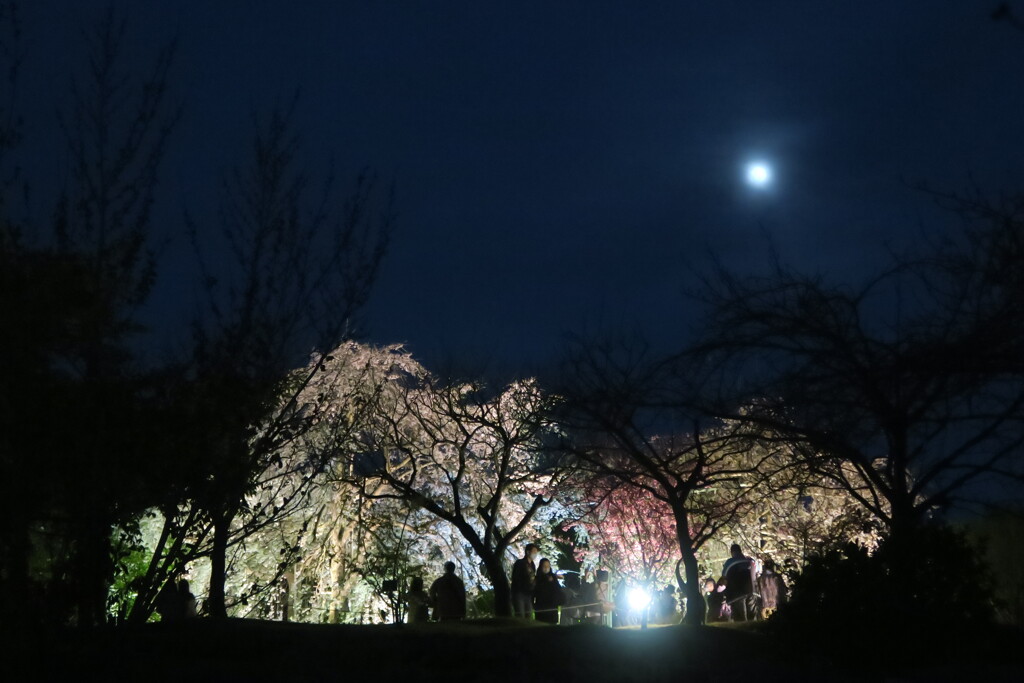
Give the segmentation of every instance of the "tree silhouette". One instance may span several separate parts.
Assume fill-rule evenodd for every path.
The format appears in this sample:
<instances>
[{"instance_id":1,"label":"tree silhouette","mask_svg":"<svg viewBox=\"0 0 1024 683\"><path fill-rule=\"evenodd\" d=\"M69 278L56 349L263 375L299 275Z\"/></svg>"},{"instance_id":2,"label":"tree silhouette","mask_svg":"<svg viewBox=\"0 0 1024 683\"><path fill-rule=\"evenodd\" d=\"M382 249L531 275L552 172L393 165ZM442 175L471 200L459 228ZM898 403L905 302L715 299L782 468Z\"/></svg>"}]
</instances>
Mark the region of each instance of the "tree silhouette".
<instances>
[{"instance_id":1,"label":"tree silhouette","mask_svg":"<svg viewBox=\"0 0 1024 683\"><path fill-rule=\"evenodd\" d=\"M672 512L675 539L683 566L683 575L676 574L687 595L687 623L703 624L704 614L697 550L720 530L728 526L751 502L752 481L772 463L774 446L759 447L731 424L707 422L709 429L700 429L701 413L695 408L689 380L677 373L671 358L651 357L643 346L632 344L579 344L568 358L558 395L562 398L556 420L568 435L562 446L595 474L612 477L653 497Z\"/></svg>"},{"instance_id":2,"label":"tree silhouette","mask_svg":"<svg viewBox=\"0 0 1024 683\"><path fill-rule=\"evenodd\" d=\"M310 200L311 178L296 166L299 141L290 123L294 100L288 109L275 109L254 133L249 165L239 167L224 181L220 228L221 246L227 253L214 272L198 224L190 219L190 232L202 261L207 287L204 314L193 324L195 343L191 369L198 413L192 425L201 455L195 462L203 476L190 502L203 510L212 527L210 594L207 603L211 616L227 616L223 591L227 546L288 509L280 501L266 496L252 509L246 498L267 481L266 471L281 464L281 451L298 440L319 420L320 405L313 401L299 402L304 390L324 369L325 352L353 333L355 317L367 301L389 239L392 224L391 193L381 191L373 174L361 173L349 193L340 196L331 175L324 180L319 197ZM318 455L310 452L311 461L297 465L312 478ZM315 362L299 372L292 371L312 349ZM299 490L285 494L288 503L296 500Z\"/></svg>"},{"instance_id":3,"label":"tree silhouette","mask_svg":"<svg viewBox=\"0 0 1024 683\"><path fill-rule=\"evenodd\" d=\"M0 391L8 442L3 461L3 478L23 493L4 498L12 587L4 593L26 595L24 566L32 545L29 523L61 541L49 555L48 575L61 583L65 597L54 599L44 611L55 620L74 620L86 626L106 620L107 589L113 576L111 528L146 506L144 497L154 489L145 472L151 454L144 444L153 440L151 382L134 360L130 345L139 328L136 315L152 284L153 262L147 251L152 224L150 211L165 146L178 117L178 108L168 101L167 84L174 53L174 42L157 49L151 68L140 76L137 65L127 65L123 47L127 24L109 9L96 24L84 30L88 46L87 69L73 83L71 105L59 118L72 171L55 205L53 227L14 221L8 190L23 181L16 170L4 178L0 240L5 278L2 305L10 327L19 331L5 337L4 362L10 364ZM0 125L0 147L8 148L21 137L20 122L12 107ZM2 48L12 80L21 64L18 48L5 40ZM15 21L14 5L3 5L0 19Z\"/></svg>"},{"instance_id":4,"label":"tree silhouette","mask_svg":"<svg viewBox=\"0 0 1024 683\"><path fill-rule=\"evenodd\" d=\"M912 539L927 519L957 503L987 498L994 479L1021 482L1024 468L1019 452L1024 441L1024 241L1019 203L996 207L979 199L944 197L969 221L964 231L946 240L920 247L918 253L901 257L859 289L843 288L778 266L769 278L739 278L722 271L708 289L710 322L705 340L679 359L680 364L705 368L707 410L745 425L752 440L760 433L786 440L812 473L844 489L885 526L895 549Z\"/></svg>"}]
</instances>

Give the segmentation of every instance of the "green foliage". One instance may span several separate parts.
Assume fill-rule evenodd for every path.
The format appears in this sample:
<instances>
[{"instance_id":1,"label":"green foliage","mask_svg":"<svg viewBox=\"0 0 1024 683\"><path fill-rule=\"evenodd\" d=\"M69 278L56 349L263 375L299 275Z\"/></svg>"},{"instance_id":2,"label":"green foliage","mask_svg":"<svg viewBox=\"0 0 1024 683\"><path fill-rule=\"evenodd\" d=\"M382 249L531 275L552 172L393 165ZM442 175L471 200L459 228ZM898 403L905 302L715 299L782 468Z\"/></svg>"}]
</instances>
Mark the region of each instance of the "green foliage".
<instances>
[{"instance_id":1,"label":"green foliage","mask_svg":"<svg viewBox=\"0 0 1024 683\"><path fill-rule=\"evenodd\" d=\"M119 622L125 621L138 595L139 584L144 580L153 554L146 546L139 520L134 520L128 524L121 526L112 533L111 542L111 550L114 562L114 574L113 581L108 591L108 615Z\"/></svg>"}]
</instances>

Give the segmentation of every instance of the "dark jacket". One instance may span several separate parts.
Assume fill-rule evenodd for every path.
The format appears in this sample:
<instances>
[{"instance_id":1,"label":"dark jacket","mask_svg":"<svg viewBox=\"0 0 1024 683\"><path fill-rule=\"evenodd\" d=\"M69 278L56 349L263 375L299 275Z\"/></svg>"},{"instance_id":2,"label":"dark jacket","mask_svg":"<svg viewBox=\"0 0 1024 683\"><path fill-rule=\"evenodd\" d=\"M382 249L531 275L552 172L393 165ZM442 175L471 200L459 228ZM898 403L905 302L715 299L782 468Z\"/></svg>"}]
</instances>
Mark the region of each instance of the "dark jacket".
<instances>
[{"instance_id":1,"label":"dark jacket","mask_svg":"<svg viewBox=\"0 0 1024 683\"><path fill-rule=\"evenodd\" d=\"M726 582L725 595L727 600L731 601L754 592L753 585L753 560L745 557L741 559L733 558L726 562L722 572Z\"/></svg>"},{"instance_id":2,"label":"dark jacket","mask_svg":"<svg viewBox=\"0 0 1024 683\"><path fill-rule=\"evenodd\" d=\"M565 597L563 591L555 575L550 573L537 575L534 591L534 607L537 613L536 620L552 623L557 623L558 615L557 607L565 603Z\"/></svg>"},{"instance_id":3,"label":"dark jacket","mask_svg":"<svg viewBox=\"0 0 1024 683\"><path fill-rule=\"evenodd\" d=\"M463 581L453 574L447 573L434 581L430 589L430 596L435 619L439 621L464 618L466 614L466 595Z\"/></svg>"},{"instance_id":4,"label":"dark jacket","mask_svg":"<svg viewBox=\"0 0 1024 683\"><path fill-rule=\"evenodd\" d=\"M526 558L521 558L513 564L511 580L511 592L518 593L533 594L535 584L536 572L536 568L533 562Z\"/></svg>"}]
</instances>

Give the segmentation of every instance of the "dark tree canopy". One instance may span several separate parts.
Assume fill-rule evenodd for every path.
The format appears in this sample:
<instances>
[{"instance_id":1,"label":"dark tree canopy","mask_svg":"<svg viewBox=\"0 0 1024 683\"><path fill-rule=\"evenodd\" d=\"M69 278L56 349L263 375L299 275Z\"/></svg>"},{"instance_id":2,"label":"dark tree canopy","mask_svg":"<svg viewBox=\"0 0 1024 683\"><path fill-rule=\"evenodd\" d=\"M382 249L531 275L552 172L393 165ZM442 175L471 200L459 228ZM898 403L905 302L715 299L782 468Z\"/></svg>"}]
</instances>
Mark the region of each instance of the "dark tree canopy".
<instances>
[{"instance_id":1,"label":"dark tree canopy","mask_svg":"<svg viewBox=\"0 0 1024 683\"><path fill-rule=\"evenodd\" d=\"M1024 439L1024 302L1022 287L1024 226L1018 205L999 207L957 199L957 207L972 221L957 240L922 246L858 289L829 285L824 280L779 267L767 278L741 278L722 271L707 291L710 316L704 341L680 359L707 369L704 390L709 410L744 421L754 434L767 431L785 437L800 449L808 466L845 487L894 532L915 527L932 512L947 509L952 503L970 501L996 478L1019 480L1024 472L1021 449ZM842 466L853 466L858 476L852 482Z\"/></svg>"}]
</instances>

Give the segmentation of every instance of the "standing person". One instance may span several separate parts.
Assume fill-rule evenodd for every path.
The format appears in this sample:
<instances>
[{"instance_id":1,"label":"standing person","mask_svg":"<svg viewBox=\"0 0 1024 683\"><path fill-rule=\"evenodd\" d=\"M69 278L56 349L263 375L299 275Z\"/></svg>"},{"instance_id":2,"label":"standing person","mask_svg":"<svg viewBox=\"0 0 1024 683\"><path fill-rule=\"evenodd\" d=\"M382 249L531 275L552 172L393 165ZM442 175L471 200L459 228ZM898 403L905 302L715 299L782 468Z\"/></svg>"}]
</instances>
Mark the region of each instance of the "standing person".
<instances>
[{"instance_id":1,"label":"standing person","mask_svg":"<svg viewBox=\"0 0 1024 683\"><path fill-rule=\"evenodd\" d=\"M663 592L659 593L657 597L658 601L657 606L657 616L659 623L666 624L670 624L675 623L677 612L677 602L675 596L675 587L672 585L667 585Z\"/></svg>"},{"instance_id":2,"label":"standing person","mask_svg":"<svg viewBox=\"0 0 1024 683\"><path fill-rule=\"evenodd\" d=\"M184 617L184 610L181 603L177 579L172 579L165 583L158 595L156 602L156 610L164 624L179 621Z\"/></svg>"},{"instance_id":3,"label":"standing person","mask_svg":"<svg viewBox=\"0 0 1024 683\"><path fill-rule=\"evenodd\" d=\"M528 543L524 550L524 557L519 559L513 564L511 582L512 603L514 616L525 618L531 618L533 614L533 595L536 577L536 568L535 561L540 552L534 543Z\"/></svg>"},{"instance_id":4,"label":"standing person","mask_svg":"<svg viewBox=\"0 0 1024 683\"><path fill-rule=\"evenodd\" d=\"M609 627L613 627L613 622L614 604L611 600L609 580L609 574L607 570L598 569L595 573L594 589L597 602L599 603L598 623L602 624Z\"/></svg>"},{"instance_id":5,"label":"standing person","mask_svg":"<svg viewBox=\"0 0 1024 683\"><path fill-rule=\"evenodd\" d=\"M762 603L762 618L766 619L774 613L780 606L786 602L786 595L787 589L783 577L775 572L775 564L773 560L769 559L764 562L763 571L757 583Z\"/></svg>"},{"instance_id":6,"label":"standing person","mask_svg":"<svg viewBox=\"0 0 1024 683\"><path fill-rule=\"evenodd\" d=\"M455 575L456 564L448 560L444 566L445 574L433 582L429 594L430 600L434 608L434 617L436 621L462 620L466 613L466 597L464 584L460 578Z\"/></svg>"},{"instance_id":7,"label":"standing person","mask_svg":"<svg viewBox=\"0 0 1024 683\"><path fill-rule=\"evenodd\" d=\"M409 624L424 623L429 622L429 616L430 598L424 589L422 577L414 577L411 581L410 588L406 595L407 611Z\"/></svg>"},{"instance_id":8,"label":"standing person","mask_svg":"<svg viewBox=\"0 0 1024 683\"><path fill-rule=\"evenodd\" d=\"M580 594L582 617L586 623L599 623L603 616L603 606L598 598L596 581L592 581L589 572L584 581L581 585Z\"/></svg>"},{"instance_id":9,"label":"standing person","mask_svg":"<svg viewBox=\"0 0 1024 683\"><path fill-rule=\"evenodd\" d=\"M614 593L614 603L613 626L617 627L635 624L635 620L629 602L628 595L630 587L628 581L623 577L616 586Z\"/></svg>"},{"instance_id":10,"label":"standing person","mask_svg":"<svg viewBox=\"0 0 1024 683\"><path fill-rule=\"evenodd\" d=\"M191 593L189 584L187 580L181 579L178 584L178 596L180 615L182 619L191 619L197 617L197 602L195 596Z\"/></svg>"},{"instance_id":11,"label":"standing person","mask_svg":"<svg viewBox=\"0 0 1024 683\"><path fill-rule=\"evenodd\" d=\"M172 579L166 583L157 598L157 611L161 617L161 621L171 623L196 617L197 613L196 599L190 590L188 581L184 579L176 580Z\"/></svg>"},{"instance_id":12,"label":"standing person","mask_svg":"<svg viewBox=\"0 0 1024 683\"><path fill-rule=\"evenodd\" d=\"M725 585L725 598L730 607L734 622L752 620L756 617L756 609L754 591L754 563L752 559L743 555L741 548L738 544L734 543L730 548L731 557L723 565L722 576L719 580L719 585Z\"/></svg>"},{"instance_id":13,"label":"standing person","mask_svg":"<svg viewBox=\"0 0 1024 683\"><path fill-rule=\"evenodd\" d=\"M558 624L558 607L564 603L564 595L557 578L552 571L551 562L545 558L540 560L535 580L534 599L534 608L536 612L536 620L552 624Z\"/></svg>"}]
</instances>

